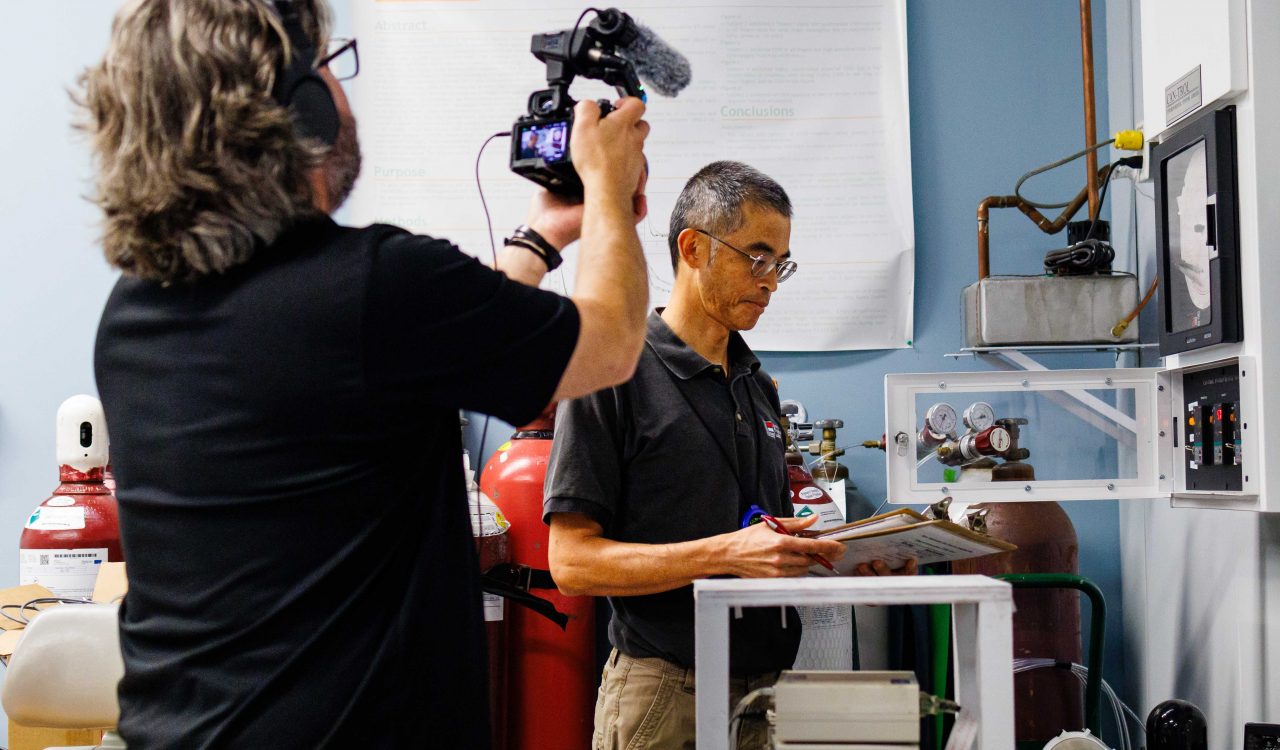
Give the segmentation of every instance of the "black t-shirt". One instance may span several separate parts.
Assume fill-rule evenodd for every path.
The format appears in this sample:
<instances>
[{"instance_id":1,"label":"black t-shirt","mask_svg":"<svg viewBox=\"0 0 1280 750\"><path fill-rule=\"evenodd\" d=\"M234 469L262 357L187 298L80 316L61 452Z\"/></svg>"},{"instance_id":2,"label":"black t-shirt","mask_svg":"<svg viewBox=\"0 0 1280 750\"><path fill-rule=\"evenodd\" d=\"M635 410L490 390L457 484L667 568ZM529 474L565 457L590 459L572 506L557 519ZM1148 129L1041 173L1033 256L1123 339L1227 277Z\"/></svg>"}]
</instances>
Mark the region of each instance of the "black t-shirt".
<instances>
[{"instance_id":1,"label":"black t-shirt","mask_svg":"<svg viewBox=\"0 0 1280 750\"><path fill-rule=\"evenodd\" d=\"M389 227L343 228L324 218L301 223L246 264L217 277L171 286L122 277L106 305L97 339L96 375L110 430L130 588L121 611L121 640L126 670L120 686L120 731L131 748L293 747L488 747L486 664L477 568L462 474L459 408L488 412L518 424L533 418L549 401L576 343L580 319L570 300L508 280L449 244Z\"/></svg>"},{"instance_id":2,"label":"black t-shirt","mask_svg":"<svg viewBox=\"0 0 1280 750\"><path fill-rule=\"evenodd\" d=\"M623 385L560 404L545 490L544 521L557 512L581 512L601 524L606 538L620 542L671 543L700 539L739 529L752 504L775 516L793 516L776 388L740 336L732 333L729 343L730 374L690 349L655 312L649 317L646 343L633 378ZM686 668L694 667L694 621L692 585L657 594L611 597L610 642L623 653L635 657L659 657ZM778 608L749 608L730 622L730 665L734 675L752 675L790 668L797 652L802 628L794 608L788 608L785 628Z\"/></svg>"}]
</instances>

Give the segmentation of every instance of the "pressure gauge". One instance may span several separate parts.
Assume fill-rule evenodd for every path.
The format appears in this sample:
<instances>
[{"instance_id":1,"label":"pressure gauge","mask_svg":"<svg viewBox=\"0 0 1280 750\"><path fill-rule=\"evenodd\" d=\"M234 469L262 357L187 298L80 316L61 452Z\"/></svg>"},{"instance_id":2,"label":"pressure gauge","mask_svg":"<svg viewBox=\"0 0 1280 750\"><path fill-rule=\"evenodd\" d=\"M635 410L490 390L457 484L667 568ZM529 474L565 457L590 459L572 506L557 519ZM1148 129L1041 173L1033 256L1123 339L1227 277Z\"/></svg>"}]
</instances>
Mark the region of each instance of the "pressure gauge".
<instances>
[{"instance_id":1,"label":"pressure gauge","mask_svg":"<svg viewBox=\"0 0 1280 750\"><path fill-rule=\"evenodd\" d=\"M995 412L987 402L975 402L965 409L963 416L963 423L971 430L978 432L985 430L993 425L995 421Z\"/></svg>"},{"instance_id":2,"label":"pressure gauge","mask_svg":"<svg viewBox=\"0 0 1280 750\"><path fill-rule=\"evenodd\" d=\"M955 430L957 423L957 413L952 406L944 402L940 402L929 407L925 414L925 425L932 432L938 435L949 435Z\"/></svg>"}]
</instances>

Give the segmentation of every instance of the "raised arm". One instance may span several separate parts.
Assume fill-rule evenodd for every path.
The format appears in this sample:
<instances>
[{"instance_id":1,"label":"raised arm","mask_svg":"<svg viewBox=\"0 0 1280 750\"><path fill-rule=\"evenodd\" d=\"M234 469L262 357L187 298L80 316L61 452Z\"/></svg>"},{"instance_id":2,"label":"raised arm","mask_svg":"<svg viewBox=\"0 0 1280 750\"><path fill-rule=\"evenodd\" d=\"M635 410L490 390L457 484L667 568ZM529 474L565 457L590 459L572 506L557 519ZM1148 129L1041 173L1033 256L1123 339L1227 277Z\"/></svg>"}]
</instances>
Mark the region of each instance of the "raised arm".
<instances>
[{"instance_id":1,"label":"raised arm","mask_svg":"<svg viewBox=\"0 0 1280 750\"><path fill-rule=\"evenodd\" d=\"M626 98L603 120L594 101L581 101L575 109L575 122L570 142L573 163L584 185L584 202L577 208L545 194L539 197L532 208L529 224L559 250L577 238L578 219L575 212L580 211L581 239L573 300L579 313L580 329L576 346L555 393L555 400L575 397L626 381L631 376L642 345L648 301L647 270L635 225L647 209L643 193L643 143L649 129L642 117L645 105L637 99ZM535 286L546 272L541 260L524 248L507 247L500 254L497 267L512 278Z\"/></svg>"}]
</instances>

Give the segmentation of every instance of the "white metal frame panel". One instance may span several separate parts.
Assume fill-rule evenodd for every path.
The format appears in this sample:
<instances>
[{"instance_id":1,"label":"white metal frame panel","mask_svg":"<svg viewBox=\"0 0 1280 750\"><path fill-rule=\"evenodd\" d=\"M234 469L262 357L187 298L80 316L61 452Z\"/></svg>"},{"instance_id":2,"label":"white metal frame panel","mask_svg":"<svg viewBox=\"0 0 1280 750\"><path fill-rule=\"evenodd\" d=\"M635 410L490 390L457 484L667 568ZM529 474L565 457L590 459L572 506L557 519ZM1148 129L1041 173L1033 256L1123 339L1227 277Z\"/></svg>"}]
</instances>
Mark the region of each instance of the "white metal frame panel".
<instances>
[{"instance_id":1,"label":"white metal frame panel","mask_svg":"<svg viewBox=\"0 0 1280 750\"><path fill-rule=\"evenodd\" d=\"M1263 511L1270 510L1263 487L1264 457L1259 366L1255 357L1240 356L1170 369L1142 368L1050 371L1043 369L990 372L891 374L885 377L887 460L887 488L889 503L929 504L948 496L961 503L1093 499L1171 499L1174 506ZM1059 391L1068 408L1103 431L1133 431L1136 477L1128 479L1040 480L1026 482L966 483L919 482L916 464L916 440L924 416L915 410L918 394L1016 392L1020 391ZM1238 494L1187 490L1182 463L1183 374L1233 363L1239 364L1239 380L1243 489ZM1135 390L1135 417L1129 418L1085 390L1130 389Z\"/></svg>"},{"instance_id":2,"label":"white metal frame panel","mask_svg":"<svg viewBox=\"0 0 1280 750\"><path fill-rule=\"evenodd\" d=\"M695 614L696 744L702 750L728 750L729 702L729 620L733 607L810 606L841 604L952 604L955 641L956 701L979 722L978 747L988 750L1010 750L1014 749L1012 645L1013 592L1010 584L983 576L959 576L792 578L780 579L715 579L694 581Z\"/></svg>"},{"instance_id":3,"label":"white metal frame panel","mask_svg":"<svg viewBox=\"0 0 1280 750\"><path fill-rule=\"evenodd\" d=\"M962 503L1092 499L1132 499L1168 497L1173 485L1161 467L1171 463L1172 438L1157 427L1170 423L1170 399L1164 384L1167 374L1152 368L1113 369L889 374L885 379L888 500L892 503L928 504L949 496ZM917 475L916 440L924 416L915 410L918 394L990 393L994 391L1022 391L1059 392L1080 405L1083 418L1093 418L1103 426L1133 432L1136 476L1128 479L1044 480L1026 482L964 483L920 482ZM1134 390L1135 416L1130 419L1085 391Z\"/></svg>"}]
</instances>

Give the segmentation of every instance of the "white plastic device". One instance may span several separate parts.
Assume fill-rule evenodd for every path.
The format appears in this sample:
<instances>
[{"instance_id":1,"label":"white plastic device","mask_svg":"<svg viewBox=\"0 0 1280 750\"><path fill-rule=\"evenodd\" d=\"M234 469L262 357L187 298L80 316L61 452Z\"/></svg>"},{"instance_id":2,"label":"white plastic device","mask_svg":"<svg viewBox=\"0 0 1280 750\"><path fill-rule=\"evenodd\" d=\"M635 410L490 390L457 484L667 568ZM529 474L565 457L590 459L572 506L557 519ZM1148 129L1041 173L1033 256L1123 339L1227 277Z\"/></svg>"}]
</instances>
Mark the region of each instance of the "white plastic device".
<instances>
[{"instance_id":1,"label":"white plastic device","mask_svg":"<svg viewBox=\"0 0 1280 750\"><path fill-rule=\"evenodd\" d=\"M78 471L86 472L91 469L106 467L109 457L109 440L104 410L99 399L82 394L70 397L61 404L56 414L56 453L58 464L69 466Z\"/></svg>"}]
</instances>

